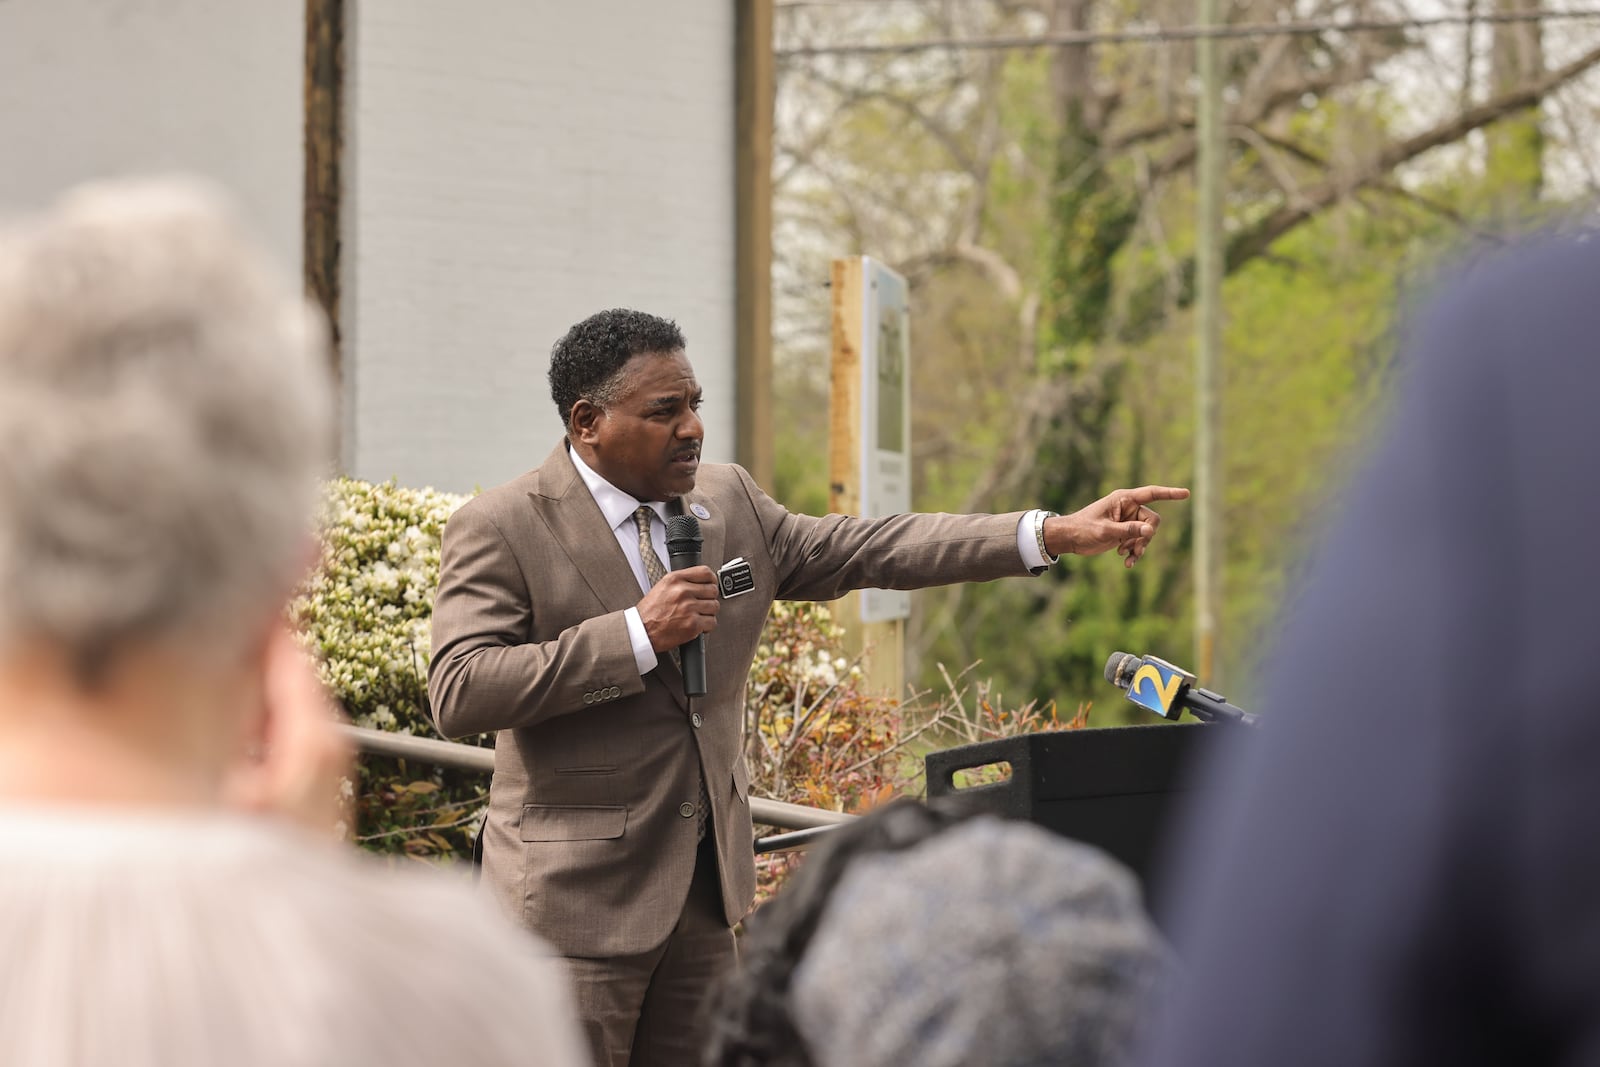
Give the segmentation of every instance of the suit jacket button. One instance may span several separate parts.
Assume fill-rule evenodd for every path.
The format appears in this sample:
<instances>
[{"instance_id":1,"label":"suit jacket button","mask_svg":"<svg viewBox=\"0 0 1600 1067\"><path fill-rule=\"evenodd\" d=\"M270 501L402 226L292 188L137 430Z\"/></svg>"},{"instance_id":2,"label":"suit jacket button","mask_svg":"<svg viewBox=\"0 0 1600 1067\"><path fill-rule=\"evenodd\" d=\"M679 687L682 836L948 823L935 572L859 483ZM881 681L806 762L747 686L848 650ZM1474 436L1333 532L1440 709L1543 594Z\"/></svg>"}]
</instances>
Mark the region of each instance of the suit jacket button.
<instances>
[{"instance_id":1,"label":"suit jacket button","mask_svg":"<svg viewBox=\"0 0 1600 1067\"><path fill-rule=\"evenodd\" d=\"M609 693L611 698L616 698L620 696L620 687L612 686Z\"/></svg>"},{"instance_id":2,"label":"suit jacket button","mask_svg":"<svg viewBox=\"0 0 1600 1067\"><path fill-rule=\"evenodd\" d=\"M692 818L695 814L695 806L690 803L686 802L681 804L678 809L678 813L685 818Z\"/></svg>"},{"instance_id":3,"label":"suit jacket button","mask_svg":"<svg viewBox=\"0 0 1600 1067\"><path fill-rule=\"evenodd\" d=\"M691 716L691 722L694 728L700 728L703 724L703 718L699 712L694 712Z\"/></svg>"},{"instance_id":4,"label":"suit jacket button","mask_svg":"<svg viewBox=\"0 0 1600 1067\"><path fill-rule=\"evenodd\" d=\"M583 695L584 704L592 704L594 701L594 696L593 692L588 692Z\"/></svg>"}]
</instances>

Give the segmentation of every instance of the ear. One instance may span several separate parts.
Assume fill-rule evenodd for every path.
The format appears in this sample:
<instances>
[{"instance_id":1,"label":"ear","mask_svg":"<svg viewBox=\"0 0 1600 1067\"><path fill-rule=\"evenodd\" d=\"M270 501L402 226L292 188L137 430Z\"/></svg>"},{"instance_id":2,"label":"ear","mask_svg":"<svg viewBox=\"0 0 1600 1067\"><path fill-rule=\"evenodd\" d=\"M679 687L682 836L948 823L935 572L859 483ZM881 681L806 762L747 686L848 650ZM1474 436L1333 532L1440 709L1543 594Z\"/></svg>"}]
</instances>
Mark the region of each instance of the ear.
<instances>
[{"instance_id":1,"label":"ear","mask_svg":"<svg viewBox=\"0 0 1600 1067\"><path fill-rule=\"evenodd\" d=\"M240 651L238 667L241 690L237 705L239 713L234 743L239 752L239 758L248 760L259 754L266 737L269 717L266 702L266 681L270 666L273 644L285 627L285 621L281 612L275 611L261 619Z\"/></svg>"},{"instance_id":2,"label":"ear","mask_svg":"<svg viewBox=\"0 0 1600 1067\"><path fill-rule=\"evenodd\" d=\"M586 398L580 398L573 404L569 418L570 434L573 440L593 446L599 437L598 425L604 414L602 409Z\"/></svg>"},{"instance_id":3,"label":"ear","mask_svg":"<svg viewBox=\"0 0 1600 1067\"><path fill-rule=\"evenodd\" d=\"M283 608L263 615L244 647L241 662L241 668L256 686L260 686L268 674L272 659L274 645L281 640L293 640L285 637L289 632L289 621Z\"/></svg>"}]
</instances>

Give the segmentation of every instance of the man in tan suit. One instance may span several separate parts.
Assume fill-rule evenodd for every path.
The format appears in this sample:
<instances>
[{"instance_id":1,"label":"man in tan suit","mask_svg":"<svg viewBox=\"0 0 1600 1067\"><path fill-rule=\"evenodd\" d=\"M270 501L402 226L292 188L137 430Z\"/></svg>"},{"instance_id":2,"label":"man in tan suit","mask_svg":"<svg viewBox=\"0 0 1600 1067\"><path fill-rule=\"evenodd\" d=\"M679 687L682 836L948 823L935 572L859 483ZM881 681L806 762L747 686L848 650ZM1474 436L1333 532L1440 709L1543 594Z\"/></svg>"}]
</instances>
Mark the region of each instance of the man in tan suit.
<instances>
[{"instance_id":1,"label":"man in tan suit","mask_svg":"<svg viewBox=\"0 0 1600 1067\"><path fill-rule=\"evenodd\" d=\"M640 312L613 309L575 326L553 349L549 381L568 435L537 469L472 500L446 526L429 681L434 717L446 737L498 730L489 815L484 830L484 880L503 906L567 957L598 1065L693 1064L701 1047L700 1006L708 986L733 960L731 928L747 911L754 893L752 830L741 734L745 680L772 600L829 600L862 587L912 588L1041 572L1060 553L1096 554L1117 547L1130 567L1143 554L1160 520L1149 503L1186 497L1188 490L1153 487L1118 491L1069 517L1033 512L994 516L904 515L869 520L791 515L735 465L701 465L700 391L675 324ZM706 566L666 572L665 520L678 512L698 517ZM690 699L672 650L706 633L707 694ZM737 556L750 562L755 588L750 594L720 601L713 568Z\"/></svg>"}]
</instances>

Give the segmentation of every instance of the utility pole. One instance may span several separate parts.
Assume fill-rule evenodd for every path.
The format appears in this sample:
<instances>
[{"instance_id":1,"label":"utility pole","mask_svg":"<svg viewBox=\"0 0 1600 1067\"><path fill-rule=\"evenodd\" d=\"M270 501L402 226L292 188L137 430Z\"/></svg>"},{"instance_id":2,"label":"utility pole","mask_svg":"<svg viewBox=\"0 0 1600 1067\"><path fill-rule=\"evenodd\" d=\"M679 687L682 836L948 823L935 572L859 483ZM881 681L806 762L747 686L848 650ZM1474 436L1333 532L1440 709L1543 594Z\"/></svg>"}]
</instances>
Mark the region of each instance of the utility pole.
<instances>
[{"instance_id":1,"label":"utility pole","mask_svg":"<svg viewBox=\"0 0 1600 1067\"><path fill-rule=\"evenodd\" d=\"M341 220L344 181L342 168L345 140L346 25L348 16L346 0L306 0L303 108L304 177L303 194L303 274L307 294L317 300L327 316L331 334L330 356L335 377L343 381L340 274L342 249Z\"/></svg>"},{"instance_id":2,"label":"utility pole","mask_svg":"<svg viewBox=\"0 0 1600 1067\"><path fill-rule=\"evenodd\" d=\"M735 367L736 397L735 456L761 486L771 486L773 470L772 313L772 179L774 131L775 67L773 52L773 0L736 0L735 124Z\"/></svg>"},{"instance_id":3,"label":"utility pole","mask_svg":"<svg viewBox=\"0 0 1600 1067\"><path fill-rule=\"evenodd\" d=\"M1217 663L1222 570L1219 369L1221 341L1221 282L1223 267L1223 197L1225 149L1219 43L1215 38L1200 38L1196 43L1200 98L1198 102L1196 316L1195 547L1196 656L1198 676L1210 688L1221 684ZM1198 0L1198 25L1206 27L1218 24L1217 0Z\"/></svg>"}]
</instances>

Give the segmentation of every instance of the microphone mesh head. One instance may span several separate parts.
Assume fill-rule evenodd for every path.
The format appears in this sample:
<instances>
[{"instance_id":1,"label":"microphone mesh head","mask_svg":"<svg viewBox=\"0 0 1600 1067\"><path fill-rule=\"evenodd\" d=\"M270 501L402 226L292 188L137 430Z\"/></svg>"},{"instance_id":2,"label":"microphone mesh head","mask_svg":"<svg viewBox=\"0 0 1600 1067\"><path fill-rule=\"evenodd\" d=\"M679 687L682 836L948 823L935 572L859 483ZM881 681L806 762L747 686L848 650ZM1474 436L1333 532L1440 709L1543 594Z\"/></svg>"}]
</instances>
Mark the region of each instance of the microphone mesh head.
<instances>
[{"instance_id":1,"label":"microphone mesh head","mask_svg":"<svg viewBox=\"0 0 1600 1067\"><path fill-rule=\"evenodd\" d=\"M666 529L666 540L670 543L677 541L691 541L697 544L702 541L699 522L695 516L687 514L673 515L667 520Z\"/></svg>"},{"instance_id":2,"label":"microphone mesh head","mask_svg":"<svg viewBox=\"0 0 1600 1067\"><path fill-rule=\"evenodd\" d=\"M1138 657L1128 653L1117 651L1112 653L1106 662L1104 670L1104 677L1107 682L1120 687L1126 687L1130 681L1122 676L1129 660L1137 661Z\"/></svg>"}]
</instances>

